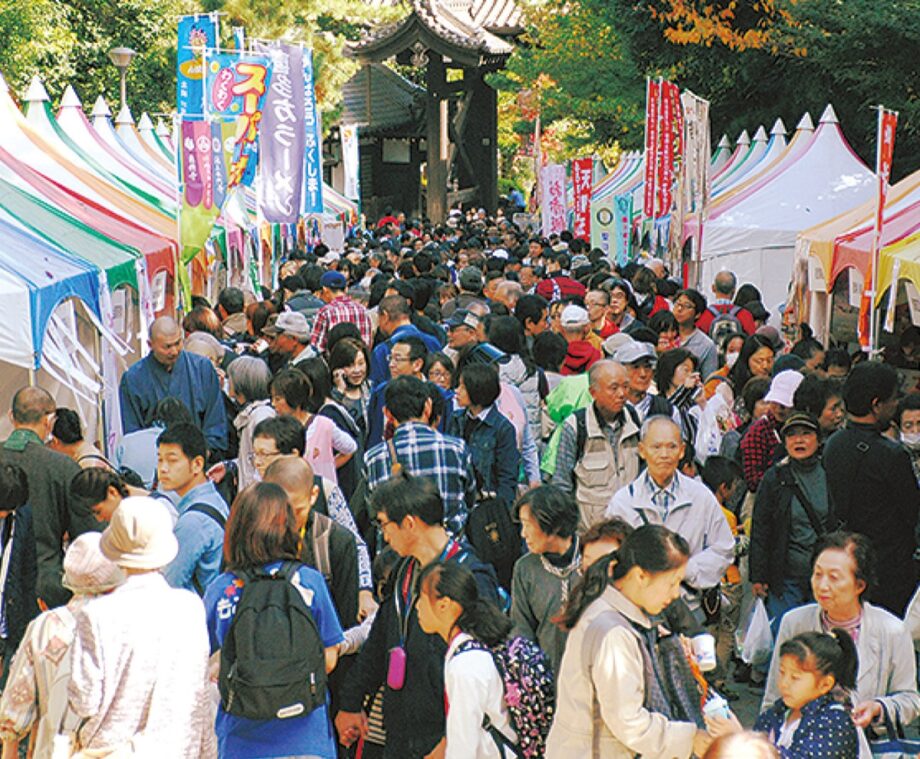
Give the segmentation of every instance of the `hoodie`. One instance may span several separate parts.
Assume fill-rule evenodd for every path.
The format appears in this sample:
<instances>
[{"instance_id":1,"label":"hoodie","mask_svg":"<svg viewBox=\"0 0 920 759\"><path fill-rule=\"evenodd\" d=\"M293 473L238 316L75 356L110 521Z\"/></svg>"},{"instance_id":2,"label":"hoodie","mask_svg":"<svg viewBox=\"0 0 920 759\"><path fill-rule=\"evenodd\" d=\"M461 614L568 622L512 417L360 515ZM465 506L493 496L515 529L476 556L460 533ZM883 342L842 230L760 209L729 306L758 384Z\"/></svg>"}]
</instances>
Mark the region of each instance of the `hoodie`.
<instances>
[{"instance_id":1,"label":"hoodie","mask_svg":"<svg viewBox=\"0 0 920 759\"><path fill-rule=\"evenodd\" d=\"M593 364L602 358L600 351L596 348L587 340L577 340L569 342L568 347L568 351L562 365L561 374L565 376L579 374L588 371Z\"/></svg>"}]
</instances>

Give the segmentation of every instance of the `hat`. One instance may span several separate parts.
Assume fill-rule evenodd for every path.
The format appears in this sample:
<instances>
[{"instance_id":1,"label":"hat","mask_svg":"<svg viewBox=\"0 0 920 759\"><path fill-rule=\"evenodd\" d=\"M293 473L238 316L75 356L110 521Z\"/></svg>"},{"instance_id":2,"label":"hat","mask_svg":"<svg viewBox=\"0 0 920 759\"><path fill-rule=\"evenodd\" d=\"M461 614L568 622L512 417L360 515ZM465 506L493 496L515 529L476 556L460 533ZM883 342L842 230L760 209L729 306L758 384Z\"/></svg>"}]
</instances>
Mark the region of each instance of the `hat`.
<instances>
[{"instance_id":1,"label":"hat","mask_svg":"<svg viewBox=\"0 0 920 759\"><path fill-rule=\"evenodd\" d=\"M605 339L602 344L603 351L608 357L612 357L616 352L617 350L630 343L634 340L627 334L623 332L618 332Z\"/></svg>"},{"instance_id":2,"label":"hat","mask_svg":"<svg viewBox=\"0 0 920 759\"><path fill-rule=\"evenodd\" d=\"M327 288L340 290L344 290L347 284L347 281L345 277L341 272L335 271L327 271L320 277L320 285Z\"/></svg>"},{"instance_id":3,"label":"hat","mask_svg":"<svg viewBox=\"0 0 920 759\"><path fill-rule=\"evenodd\" d=\"M502 364L506 363L510 360L510 356L495 346L489 343L479 343L469 350L466 356L466 364Z\"/></svg>"},{"instance_id":4,"label":"hat","mask_svg":"<svg viewBox=\"0 0 920 759\"><path fill-rule=\"evenodd\" d=\"M482 285L482 275L478 268L469 266L465 268L460 272L459 279L459 284L462 289L472 292L480 292Z\"/></svg>"},{"instance_id":5,"label":"hat","mask_svg":"<svg viewBox=\"0 0 920 759\"><path fill-rule=\"evenodd\" d=\"M446 321L446 326L450 329L461 326L465 326L476 330L480 325L481 321L478 315L473 312L466 309L458 308L453 313L450 318Z\"/></svg>"},{"instance_id":6,"label":"hat","mask_svg":"<svg viewBox=\"0 0 920 759\"><path fill-rule=\"evenodd\" d=\"M563 327L574 327L586 325L590 322L589 314L586 309L576 305L571 304L564 307L561 314L560 322Z\"/></svg>"},{"instance_id":7,"label":"hat","mask_svg":"<svg viewBox=\"0 0 920 759\"><path fill-rule=\"evenodd\" d=\"M329 251L323 256L317 259L320 264L328 266L339 260L341 256L339 252L333 251Z\"/></svg>"},{"instance_id":8,"label":"hat","mask_svg":"<svg viewBox=\"0 0 920 759\"><path fill-rule=\"evenodd\" d=\"M625 365L630 365L638 363L641 361L647 361L653 365L657 364L657 355L653 346L648 343L633 340L629 343L619 348L613 355L613 359L618 362Z\"/></svg>"},{"instance_id":9,"label":"hat","mask_svg":"<svg viewBox=\"0 0 920 759\"><path fill-rule=\"evenodd\" d=\"M781 351L784 347L784 342L780 334L776 328L768 325L765 325L758 328L755 332L755 334L763 336L769 341L776 352Z\"/></svg>"},{"instance_id":10,"label":"hat","mask_svg":"<svg viewBox=\"0 0 920 759\"><path fill-rule=\"evenodd\" d=\"M576 269L587 266L591 266L590 259L586 255L582 254L577 254L572 257L571 262L571 268Z\"/></svg>"},{"instance_id":11,"label":"hat","mask_svg":"<svg viewBox=\"0 0 920 759\"><path fill-rule=\"evenodd\" d=\"M72 541L66 552L63 562L64 575L62 585L76 594L101 594L120 585L125 581L124 573L117 565L104 556L100 548L101 534L93 531L82 534Z\"/></svg>"},{"instance_id":12,"label":"hat","mask_svg":"<svg viewBox=\"0 0 920 759\"><path fill-rule=\"evenodd\" d=\"M795 412L788 417L781 429L781 433L784 438L793 428L806 428L818 434L819 429L818 424L813 415L805 412Z\"/></svg>"},{"instance_id":13,"label":"hat","mask_svg":"<svg viewBox=\"0 0 920 759\"><path fill-rule=\"evenodd\" d=\"M497 248L491 252L491 257L494 258L508 260L509 256L508 251L503 248Z\"/></svg>"},{"instance_id":14,"label":"hat","mask_svg":"<svg viewBox=\"0 0 920 759\"><path fill-rule=\"evenodd\" d=\"M285 311L279 314L270 316L268 324L263 328L263 333L270 336L275 336L281 334L286 334L294 337L300 340L308 340L310 336L309 326L306 318L302 313L294 311Z\"/></svg>"},{"instance_id":15,"label":"hat","mask_svg":"<svg viewBox=\"0 0 920 759\"><path fill-rule=\"evenodd\" d=\"M780 372L773 378L768 392L763 400L768 403L776 403L787 408L793 408L793 398L796 390L804 378L802 373L794 370L785 370Z\"/></svg>"},{"instance_id":16,"label":"hat","mask_svg":"<svg viewBox=\"0 0 920 759\"><path fill-rule=\"evenodd\" d=\"M123 499L113 514L111 522L101 536L100 547L103 554L117 565L124 568L154 570L164 567L174 559L178 551L178 543L173 531L173 521L166 507L160 500L145 496L134 496Z\"/></svg>"}]
</instances>

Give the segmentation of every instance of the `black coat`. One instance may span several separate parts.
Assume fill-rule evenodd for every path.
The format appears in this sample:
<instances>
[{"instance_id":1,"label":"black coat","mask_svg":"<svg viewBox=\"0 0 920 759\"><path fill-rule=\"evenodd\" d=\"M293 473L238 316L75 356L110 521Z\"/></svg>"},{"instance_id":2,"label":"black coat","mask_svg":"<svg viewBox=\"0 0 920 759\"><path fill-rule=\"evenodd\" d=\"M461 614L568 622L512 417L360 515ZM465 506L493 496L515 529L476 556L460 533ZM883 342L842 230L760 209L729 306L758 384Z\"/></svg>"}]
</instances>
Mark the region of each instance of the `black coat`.
<instances>
[{"instance_id":1,"label":"black coat","mask_svg":"<svg viewBox=\"0 0 920 759\"><path fill-rule=\"evenodd\" d=\"M869 593L868 599L901 617L918 581L916 567L912 557L915 549L920 494L909 454L904 447L880 434L875 427L848 422L847 426L832 435L825 445L824 463L828 478L829 493L835 506L837 518L851 531L864 534L872 540L878 556L878 581L875 591Z\"/></svg>"},{"instance_id":2,"label":"black coat","mask_svg":"<svg viewBox=\"0 0 920 759\"><path fill-rule=\"evenodd\" d=\"M769 468L764 475L758 488L753 509L749 561L749 578L752 583L767 583L777 594L781 593L786 574L790 534L792 526L792 503L795 492L793 471L787 458ZM834 513L830 490L828 490L830 513ZM830 524L825 524L825 530L833 529ZM807 583L809 578L793 578L803 580ZM815 543L819 536L815 535Z\"/></svg>"},{"instance_id":3,"label":"black coat","mask_svg":"<svg viewBox=\"0 0 920 759\"><path fill-rule=\"evenodd\" d=\"M38 615L39 611L36 595L37 564L31 508L27 504L16 509L13 513L13 540L7 577L4 586L4 612L6 616L8 648L17 648L30 621Z\"/></svg>"}]
</instances>

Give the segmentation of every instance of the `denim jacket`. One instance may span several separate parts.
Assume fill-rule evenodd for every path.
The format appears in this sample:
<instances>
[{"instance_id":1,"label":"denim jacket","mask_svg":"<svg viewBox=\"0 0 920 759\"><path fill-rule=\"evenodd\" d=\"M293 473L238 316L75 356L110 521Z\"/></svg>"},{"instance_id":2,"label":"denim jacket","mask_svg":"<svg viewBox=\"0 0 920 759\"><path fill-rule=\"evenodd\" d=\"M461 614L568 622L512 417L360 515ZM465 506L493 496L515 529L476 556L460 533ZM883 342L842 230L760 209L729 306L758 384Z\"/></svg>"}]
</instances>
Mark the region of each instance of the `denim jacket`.
<instances>
[{"instance_id":1,"label":"denim jacket","mask_svg":"<svg viewBox=\"0 0 920 759\"><path fill-rule=\"evenodd\" d=\"M517 447L514 427L493 405L477 419L478 423L468 440L466 432L469 424L473 421L464 408L454 412L449 425L449 433L467 441L467 445L470 451L473 468L477 478L479 490L484 493L495 493L498 498L510 506L515 499L520 467L520 452Z\"/></svg>"}]
</instances>

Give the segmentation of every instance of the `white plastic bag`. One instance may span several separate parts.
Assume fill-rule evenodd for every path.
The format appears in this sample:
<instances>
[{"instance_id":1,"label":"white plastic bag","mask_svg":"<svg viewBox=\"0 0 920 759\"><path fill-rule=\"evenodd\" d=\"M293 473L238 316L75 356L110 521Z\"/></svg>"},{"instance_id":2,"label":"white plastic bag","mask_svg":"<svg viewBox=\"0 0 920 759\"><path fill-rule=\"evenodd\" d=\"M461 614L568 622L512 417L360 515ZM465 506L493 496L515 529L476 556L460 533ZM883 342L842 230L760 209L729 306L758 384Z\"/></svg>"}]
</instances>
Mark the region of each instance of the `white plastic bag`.
<instances>
[{"instance_id":1,"label":"white plastic bag","mask_svg":"<svg viewBox=\"0 0 920 759\"><path fill-rule=\"evenodd\" d=\"M769 662L773 646L773 638L767 613L763 599L758 597L754 603L745 631L741 648L741 657L744 662L753 666L759 666Z\"/></svg>"}]
</instances>

